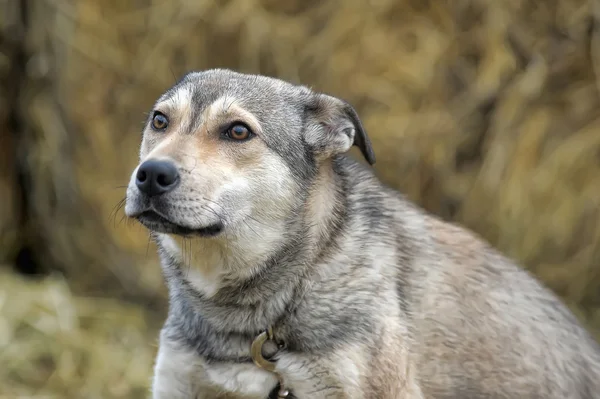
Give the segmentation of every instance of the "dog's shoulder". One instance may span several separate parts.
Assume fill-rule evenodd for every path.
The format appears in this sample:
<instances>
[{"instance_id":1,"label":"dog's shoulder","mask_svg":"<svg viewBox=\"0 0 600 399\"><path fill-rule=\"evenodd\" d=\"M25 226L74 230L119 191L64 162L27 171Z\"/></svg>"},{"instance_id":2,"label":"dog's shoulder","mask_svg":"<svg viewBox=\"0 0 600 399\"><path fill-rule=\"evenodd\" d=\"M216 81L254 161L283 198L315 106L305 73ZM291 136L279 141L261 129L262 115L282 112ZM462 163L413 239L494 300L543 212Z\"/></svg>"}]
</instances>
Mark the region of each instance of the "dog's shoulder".
<instances>
[{"instance_id":1,"label":"dog's shoulder","mask_svg":"<svg viewBox=\"0 0 600 399\"><path fill-rule=\"evenodd\" d=\"M470 254L477 253L488 250L487 244L479 237L469 230L450 222L445 221L433 216L427 215L424 216L427 227L432 237L441 249L457 256L467 256Z\"/></svg>"}]
</instances>

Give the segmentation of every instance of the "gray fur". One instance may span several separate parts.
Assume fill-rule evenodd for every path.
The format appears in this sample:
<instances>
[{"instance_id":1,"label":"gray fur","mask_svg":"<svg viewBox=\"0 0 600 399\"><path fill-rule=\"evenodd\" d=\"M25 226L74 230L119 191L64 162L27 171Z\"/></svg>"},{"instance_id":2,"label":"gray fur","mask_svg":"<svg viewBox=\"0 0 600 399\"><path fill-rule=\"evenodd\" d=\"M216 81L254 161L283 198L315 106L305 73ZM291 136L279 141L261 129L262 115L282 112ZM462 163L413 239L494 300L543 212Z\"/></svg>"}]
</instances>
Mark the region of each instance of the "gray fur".
<instances>
[{"instance_id":1,"label":"gray fur","mask_svg":"<svg viewBox=\"0 0 600 399\"><path fill-rule=\"evenodd\" d=\"M245 371L234 375L239 383L219 382L219 374L235 367L250 367L250 345L254 337L270 325L287 346L274 357L288 387L299 398L600 398L600 348L558 298L521 268L469 231L440 221L406 200L401 194L383 185L369 169L343 154L355 144L371 164L375 160L368 138L353 108L339 99L269 77L242 74L226 70L213 70L188 74L156 102L158 107L183 92L190 93L189 113L173 111L178 124L164 138L145 129L140 160L159 155L180 165L182 180L175 191L151 200L140 195L131 179L125 212L132 218L151 207L177 225L196 230L219 221L225 228L217 237L189 236L204 258L216 259L218 270L204 272L218 274L213 285L195 282L189 276L203 258L186 259L165 227L145 223L158 245L170 297L170 311L161 334L154 386L154 398L266 397L277 382L264 373L244 380ZM212 153L189 155L198 134L215 135L218 128L207 115L209 105L225 97L256 118L261 128L260 143L216 143ZM243 380L252 383L264 377L265 387L243 389ZM247 146L260 155L246 160ZM222 177L209 184L214 173Z\"/></svg>"}]
</instances>

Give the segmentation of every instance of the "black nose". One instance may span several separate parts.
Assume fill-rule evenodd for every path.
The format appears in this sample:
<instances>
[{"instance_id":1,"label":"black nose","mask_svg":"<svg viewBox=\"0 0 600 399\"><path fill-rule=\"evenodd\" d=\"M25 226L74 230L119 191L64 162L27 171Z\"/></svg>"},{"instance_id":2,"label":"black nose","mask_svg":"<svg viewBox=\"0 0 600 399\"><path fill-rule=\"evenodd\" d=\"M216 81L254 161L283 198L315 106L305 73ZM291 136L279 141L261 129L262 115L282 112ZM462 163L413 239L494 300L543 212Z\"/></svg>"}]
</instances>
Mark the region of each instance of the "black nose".
<instances>
[{"instance_id":1,"label":"black nose","mask_svg":"<svg viewBox=\"0 0 600 399\"><path fill-rule=\"evenodd\" d=\"M167 161L153 160L149 160L142 163L138 169L136 176L136 184L139 190L149 196L154 196L162 194L172 190L176 185L179 179L179 174L177 169L173 163Z\"/></svg>"}]
</instances>

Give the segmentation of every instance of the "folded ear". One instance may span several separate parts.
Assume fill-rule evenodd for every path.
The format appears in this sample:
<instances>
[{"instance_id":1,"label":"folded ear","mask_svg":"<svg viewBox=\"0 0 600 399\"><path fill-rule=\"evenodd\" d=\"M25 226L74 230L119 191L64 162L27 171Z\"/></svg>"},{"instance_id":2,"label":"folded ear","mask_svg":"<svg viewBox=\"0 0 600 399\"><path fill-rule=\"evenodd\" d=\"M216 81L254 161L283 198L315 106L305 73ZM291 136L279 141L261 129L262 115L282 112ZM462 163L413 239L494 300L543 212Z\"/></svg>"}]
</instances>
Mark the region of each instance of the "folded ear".
<instances>
[{"instance_id":1,"label":"folded ear","mask_svg":"<svg viewBox=\"0 0 600 399\"><path fill-rule=\"evenodd\" d=\"M305 140L315 151L317 158L325 159L337 154L347 152L354 145L359 148L363 156L371 166L375 163L375 155L371 143L355 109L347 102L335 97L320 93L312 95L307 108L307 122Z\"/></svg>"}]
</instances>

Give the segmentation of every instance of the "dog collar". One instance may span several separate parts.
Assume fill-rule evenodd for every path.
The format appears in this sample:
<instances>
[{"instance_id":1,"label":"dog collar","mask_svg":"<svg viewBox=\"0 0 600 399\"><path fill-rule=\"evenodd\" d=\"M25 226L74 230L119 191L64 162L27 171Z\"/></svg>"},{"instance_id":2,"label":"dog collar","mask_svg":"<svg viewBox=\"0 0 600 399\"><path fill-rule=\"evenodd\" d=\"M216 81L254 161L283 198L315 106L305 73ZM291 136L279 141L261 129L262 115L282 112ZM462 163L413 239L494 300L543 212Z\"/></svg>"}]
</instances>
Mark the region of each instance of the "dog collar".
<instances>
[{"instance_id":1,"label":"dog collar","mask_svg":"<svg viewBox=\"0 0 600 399\"><path fill-rule=\"evenodd\" d=\"M284 399L289 397L289 392L285 387L283 378L280 374L276 372L276 365L274 362L267 359L263 356L263 347L268 341L273 343L278 347L274 355L285 347L285 343L275 339L272 326L269 326L266 330L257 335L253 341L251 347L251 356L255 365L274 374L277 378L279 382L277 397L279 399Z\"/></svg>"}]
</instances>

